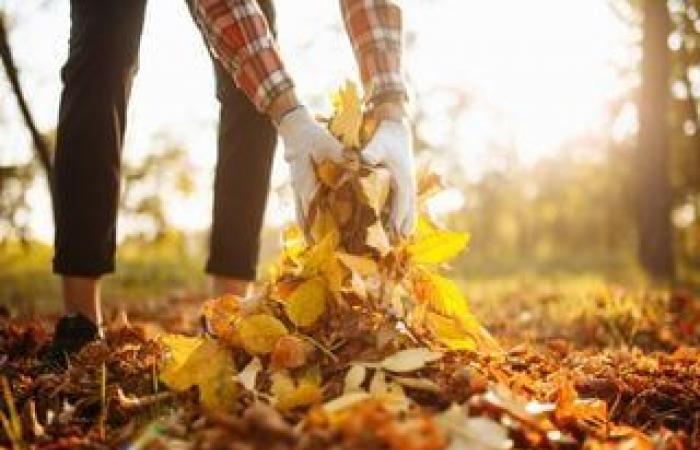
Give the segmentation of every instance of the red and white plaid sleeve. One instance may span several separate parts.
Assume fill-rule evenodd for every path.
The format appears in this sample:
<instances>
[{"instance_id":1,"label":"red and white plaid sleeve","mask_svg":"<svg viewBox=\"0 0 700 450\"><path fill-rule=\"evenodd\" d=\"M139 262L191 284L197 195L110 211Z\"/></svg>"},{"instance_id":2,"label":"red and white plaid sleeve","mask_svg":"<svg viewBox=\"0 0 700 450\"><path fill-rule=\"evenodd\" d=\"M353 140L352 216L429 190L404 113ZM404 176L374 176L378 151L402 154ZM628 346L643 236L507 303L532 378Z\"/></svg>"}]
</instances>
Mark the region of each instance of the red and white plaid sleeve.
<instances>
[{"instance_id":1,"label":"red and white plaid sleeve","mask_svg":"<svg viewBox=\"0 0 700 450\"><path fill-rule=\"evenodd\" d=\"M259 111L266 112L273 100L293 86L293 82L285 70L279 55L278 48L267 21L256 0L194 0L194 8L195 16L214 54L232 75L237 86L242 89Z\"/></svg>"},{"instance_id":2,"label":"red and white plaid sleeve","mask_svg":"<svg viewBox=\"0 0 700 450\"><path fill-rule=\"evenodd\" d=\"M371 89L371 95L372 99L389 96L407 99L407 91L402 72L401 58L403 45L402 34L403 30L402 13L398 0L340 0L343 17L346 29L350 38L359 68L362 81L366 89Z\"/></svg>"}]
</instances>

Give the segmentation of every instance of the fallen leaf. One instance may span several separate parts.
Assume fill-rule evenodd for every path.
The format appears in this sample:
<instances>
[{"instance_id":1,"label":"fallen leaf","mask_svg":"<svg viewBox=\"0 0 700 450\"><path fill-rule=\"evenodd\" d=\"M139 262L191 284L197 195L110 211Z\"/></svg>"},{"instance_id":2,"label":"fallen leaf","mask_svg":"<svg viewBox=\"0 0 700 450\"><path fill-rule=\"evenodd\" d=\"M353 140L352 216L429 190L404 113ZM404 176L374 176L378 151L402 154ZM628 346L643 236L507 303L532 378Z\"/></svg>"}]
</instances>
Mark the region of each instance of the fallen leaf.
<instances>
[{"instance_id":1,"label":"fallen leaf","mask_svg":"<svg viewBox=\"0 0 700 450\"><path fill-rule=\"evenodd\" d=\"M372 397L368 392L362 391L354 391L343 394L339 397L327 402L323 405L323 409L330 414L344 410Z\"/></svg>"},{"instance_id":2,"label":"fallen leaf","mask_svg":"<svg viewBox=\"0 0 700 450\"><path fill-rule=\"evenodd\" d=\"M258 357L254 357L244 368L236 377L239 383L243 386L248 390L254 392L257 390L255 389L257 377L260 372L263 368L261 361Z\"/></svg>"},{"instance_id":3,"label":"fallen leaf","mask_svg":"<svg viewBox=\"0 0 700 450\"><path fill-rule=\"evenodd\" d=\"M467 247L469 240L469 234L463 233L441 230L432 225L426 217L419 217L416 234L413 242L407 246L407 250L414 262L420 264L440 264L451 260Z\"/></svg>"},{"instance_id":4,"label":"fallen leaf","mask_svg":"<svg viewBox=\"0 0 700 450\"><path fill-rule=\"evenodd\" d=\"M167 386L176 391L184 391L194 386L198 386L200 399L202 406L210 410L223 411L231 408L236 398L238 390L235 379L235 367L228 350L213 339L189 337L169 334L161 337L161 341L169 351L159 377Z\"/></svg>"},{"instance_id":5,"label":"fallen leaf","mask_svg":"<svg viewBox=\"0 0 700 450\"><path fill-rule=\"evenodd\" d=\"M351 366L346 375L344 381L344 393L347 393L362 390L361 385L364 381L366 377L367 372L366 368L362 365L357 364Z\"/></svg>"},{"instance_id":6,"label":"fallen leaf","mask_svg":"<svg viewBox=\"0 0 700 450\"><path fill-rule=\"evenodd\" d=\"M310 344L296 336L289 335L280 337L277 341L271 354L271 364L273 368L292 369L300 367L306 363L308 354L311 352Z\"/></svg>"},{"instance_id":7,"label":"fallen leaf","mask_svg":"<svg viewBox=\"0 0 700 450\"><path fill-rule=\"evenodd\" d=\"M237 326L242 343L245 349L252 354L266 354L271 352L274 348L276 342L279 338L288 334L288 332L284 324L274 317L267 314L254 314L241 319Z\"/></svg>"},{"instance_id":8,"label":"fallen leaf","mask_svg":"<svg viewBox=\"0 0 700 450\"><path fill-rule=\"evenodd\" d=\"M285 310L291 322L300 327L307 327L312 325L324 314L326 307L326 298L327 290L325 282L317 276L299 285L291 295L285 304Z\"/></svg>"},{"instance_id":9,"label":"fallen leaf","mask_svg":"<svg viewBox=\"0 0 700 450\"><path fill-rule=\"evenodd\" d=\"M294 380L285 373L281 372L277 372L272 375L272 382L271 391L273 395L274 405L278 409L283 411L303 406L307 406L321 402L323 398L322 390L318 384L312 380L302 378L296 385Z\"/></svg>"},{"instance_id":10,"label":"fallen leaf","mask_svg":"<svg viewBox=\"0 0 700 450\"><path fill-rule=\"evenodd\" d=\"M440 353L431 351L425 347L402 350L386 358L377 365L387 371L400 373L409 372L421 369L430 363L441 359L443 355Z\"/></svg>"},{"instance_id":11,"label":"fallen leaf","mask_svg":"<svg viewBox=\"0 0 700 450\"><path fill-rule=\"evenodd\" d=\"M477 417L471 418L466 416L466 412L463 407L454 404L437 417L437 421L450 441L447 450L505 450L513 448L513 442L508 435L508 429L503 425L487 417Z\"/></svg>"},{"instance_id":12,"label":"fallen leaf","mask_svg":"<svg viewBox=\"0 0 700 450\"><path fill-rule=\"evenodd\" d=\"M444 345L450 350L457 351L467 350L468 351L475 350L477 346L475 337L467 330L461 324L458 319L451 317L447 317L431 312L427 312L424 319L428 327L434 336Z\"/></svg>"}]
</instances>

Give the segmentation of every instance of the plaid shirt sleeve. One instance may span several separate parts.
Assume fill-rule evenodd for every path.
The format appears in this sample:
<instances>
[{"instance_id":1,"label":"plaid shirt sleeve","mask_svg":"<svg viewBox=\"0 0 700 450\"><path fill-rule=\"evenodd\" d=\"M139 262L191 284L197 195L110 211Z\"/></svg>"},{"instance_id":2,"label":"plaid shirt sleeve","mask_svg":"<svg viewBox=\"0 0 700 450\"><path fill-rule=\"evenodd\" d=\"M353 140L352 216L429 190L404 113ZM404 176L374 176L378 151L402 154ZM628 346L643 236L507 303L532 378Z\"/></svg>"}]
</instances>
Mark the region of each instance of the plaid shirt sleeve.
<instances>
[{"instance_id":1,"label":"plaid shirt sleeve","mask_svg":"<svg viewBox=\"0 0 700 450\"><path fill-rule=\"evenodd\" d=\"M293 83L283 66L276 43L266 19L256 0L194 0L194 11L198 24L214 54L234 78L236 84L261 112L266 112L273 100L284 92L293 87Z\"/></svg>"},{"instance_id":2,"label":"plaid shirt sleeve","mask_svg":"<svg viewBox=\"0 0 700 450\"><path fill-rule=\"evenodd\" d=\"M370 101L387 96L407 99L407 91L401 70L402 38L403 27L402 22L402 13L398 0L340 0L344 23L350 39L360 71L361 78L366 90L371 88L371 97Z\"/></svg>"}]
</instances>

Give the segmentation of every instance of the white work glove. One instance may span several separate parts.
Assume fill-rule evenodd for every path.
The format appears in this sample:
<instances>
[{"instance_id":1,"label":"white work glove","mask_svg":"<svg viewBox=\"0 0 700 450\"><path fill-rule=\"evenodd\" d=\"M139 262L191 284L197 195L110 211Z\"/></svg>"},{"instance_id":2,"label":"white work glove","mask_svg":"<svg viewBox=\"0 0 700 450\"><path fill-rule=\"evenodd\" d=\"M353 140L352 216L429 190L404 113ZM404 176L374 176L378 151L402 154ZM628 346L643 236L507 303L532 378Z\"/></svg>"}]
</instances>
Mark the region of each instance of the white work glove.
<instances>
[{"instance_id":1,"label":"white work glove","mask_svg":"<svg viewBox=\"0 0 700 450\"><path fill-rule=\"evenodd\" d=\"M415 182L411 132L407 124L403 121L385 119L380 124L371 140L361 152L362 158L367 164L375 166L384 166L390 171L393 194L390 219L394 230L400 235L406 237L412 232L415 224L416 206L416 186Z\"/></svg>"},{"instance_id":2,"label":"white work glove","mask_svg":"<svg viewBox=\"0 0 700 450\"><path fill-rule=\"evenodd\" d=\"M283 116L278 127L278 131L283 140L285 149L284 156L290 167L291 182L294 193L297 219L302 228L306 229L308 208L316 193L318 186L318 181L314 171L313 162L319 163L329 159L335 162L341 162L343 158L343 148L341 144L328 130L313 119L305 107L300 107Z\"/></svg>"}]
</instances>

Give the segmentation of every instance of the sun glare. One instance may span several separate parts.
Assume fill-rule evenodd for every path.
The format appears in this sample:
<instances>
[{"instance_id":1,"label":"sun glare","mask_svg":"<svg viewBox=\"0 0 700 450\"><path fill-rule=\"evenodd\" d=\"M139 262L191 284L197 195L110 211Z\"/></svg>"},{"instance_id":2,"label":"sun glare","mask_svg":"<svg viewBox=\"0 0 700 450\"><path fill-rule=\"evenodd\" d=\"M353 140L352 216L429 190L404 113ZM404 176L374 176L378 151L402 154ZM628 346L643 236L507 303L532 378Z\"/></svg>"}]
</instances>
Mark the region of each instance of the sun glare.
<instances>
[{"instance_id":1,"label":"sun glare","mask_svg":"<svg viewBox=\"0 0 700 450\"><path fill-rule=\"evenodd\" d=\"M532 162L557 151L566 141L601 132L611 122L606 112L609 101L620 96L628 89L615 69L633 60L636 50L629 43L628 29L610 12L607 0L443 0L439 1L405 0L405 22L410 35L406 56L406 70L421 107L428 113L419 130L432 145L457 153L462 167L475 177L487 166L495 145L511 145L523 162ZM139 73L134 86L124 158L137 161L153 150L153 138L164 134L187 150L195 176L196 191L191 199L168 201L168 213L175 226L200 230L209 226L212 176L216 153L215 125L218 112L209 57L184 5L170 0L151 0L149 6L141 50ZM304 99L316 108L327 109L326 94L355 71L351 48L343 35L338 2L303 0L290 1L278 0L277 5L279 36L283 55ZM33 75L27 79L27 87L39 118L46 127L55 120L59 92L58 71L65 54L68 30L68 6L58 5L45 20L33 20L19 30L13 39L25 39L22 46L16 45L20 60ZM278 156L274 171L270 221L279 222L293 218L287 197L278 195L286 181L286 168ZM464 111L449 117L444 108L460 95L464 101ZM49 64L36 67L33 56L49 46L52 53ZM9 134L0 145L16 147L27 136L21 131ZM50 31L52 39L38 39L37 28ZM45 227L49 217L35 219Z\"/></svg>"}]
</instances>

